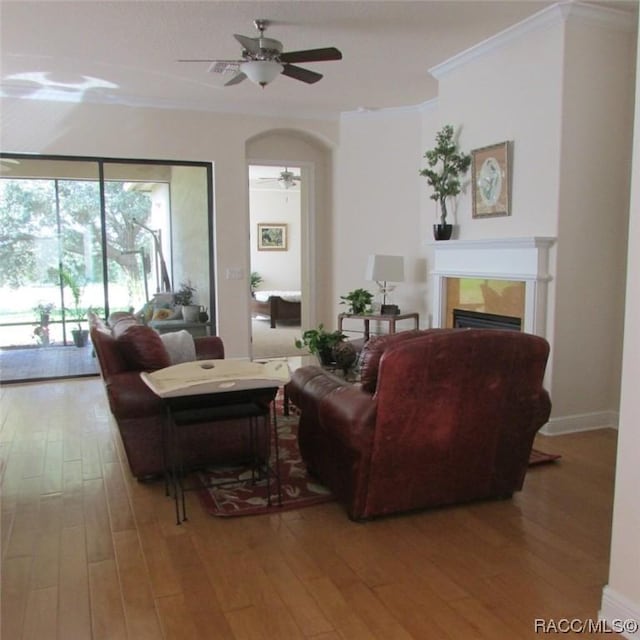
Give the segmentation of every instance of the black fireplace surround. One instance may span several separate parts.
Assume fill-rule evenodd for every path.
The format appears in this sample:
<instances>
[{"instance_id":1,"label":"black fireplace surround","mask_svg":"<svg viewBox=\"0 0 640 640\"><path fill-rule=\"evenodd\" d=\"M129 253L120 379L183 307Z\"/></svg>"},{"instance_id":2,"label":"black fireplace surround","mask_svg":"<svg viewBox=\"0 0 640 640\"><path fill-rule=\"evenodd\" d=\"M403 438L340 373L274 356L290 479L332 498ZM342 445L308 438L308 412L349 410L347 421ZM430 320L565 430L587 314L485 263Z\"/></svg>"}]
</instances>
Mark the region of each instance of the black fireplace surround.
<instances>
[{"instance_id":1,"label":"black fireplace surround","mask_svg":"<svg viewBox=\"0 0 640 640\"><path fill-rule=\"evenodd\" d=\"M521 331L521 318L460 309L453 309L453 328L471 328L502 329Z\"/></svg>"}]
</instances>

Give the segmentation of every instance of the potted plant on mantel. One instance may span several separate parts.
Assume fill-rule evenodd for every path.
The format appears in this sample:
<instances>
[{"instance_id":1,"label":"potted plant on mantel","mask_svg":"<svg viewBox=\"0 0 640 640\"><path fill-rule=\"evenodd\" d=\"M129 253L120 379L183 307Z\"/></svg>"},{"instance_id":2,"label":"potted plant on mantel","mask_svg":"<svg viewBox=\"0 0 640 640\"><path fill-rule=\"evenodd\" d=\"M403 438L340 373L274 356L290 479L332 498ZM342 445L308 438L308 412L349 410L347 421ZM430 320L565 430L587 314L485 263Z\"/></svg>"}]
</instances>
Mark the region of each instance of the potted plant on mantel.
<instances>
[{"instance_id":1,"label":"potted plant on mantel","mask_svg":"<svg viewBox=\"0 0 640 640\"><path fill-rule=\"evenodd\" d=\"M451 237L453 226L447 222L447 198L459 195L461 188L460 178L467 172L471 163L471 155L459 151L457 142L454 138L454 129L452 125L445 125L436 135L436 146L424 154L428 162L428 167L419 171L420 175L426 178L433 191L430 198L440 204L440 223L433 225L435 240L447 240Z\"/></svg>"}]
</instances>

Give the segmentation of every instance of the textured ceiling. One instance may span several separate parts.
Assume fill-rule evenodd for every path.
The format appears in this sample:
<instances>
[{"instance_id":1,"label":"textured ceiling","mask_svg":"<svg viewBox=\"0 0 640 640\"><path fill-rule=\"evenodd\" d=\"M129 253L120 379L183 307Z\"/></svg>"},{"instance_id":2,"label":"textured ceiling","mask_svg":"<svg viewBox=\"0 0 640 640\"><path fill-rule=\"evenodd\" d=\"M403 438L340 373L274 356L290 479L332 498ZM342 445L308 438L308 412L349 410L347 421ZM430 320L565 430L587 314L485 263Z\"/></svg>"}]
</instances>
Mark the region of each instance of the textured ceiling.
<instances>
[{"instance_id":1,"label":"textured ceiling","mask_svg":"<svg viewBox=\"0 0 640 640\"><path fill-rule=\"evenodd\" d=\"M333 118L340 112L419 104L435 97L438 85L427 69L549 6L552 2L523 0L495 1L326 1L172 1L107 2L103 1L43 2L0 1L0 95L123 104ZM207 72L207 63L178 63L179 58L239 58L241 49L232 34L255 36L254 18L265 18L273 22L265 35L282 41L285 51L334 46L342 51L344 60L299 65L325 74L320 83L309 85L281 76L263 90L248 81L232 87L222 87L228 77Z\"/></svg>"}]
</instances>

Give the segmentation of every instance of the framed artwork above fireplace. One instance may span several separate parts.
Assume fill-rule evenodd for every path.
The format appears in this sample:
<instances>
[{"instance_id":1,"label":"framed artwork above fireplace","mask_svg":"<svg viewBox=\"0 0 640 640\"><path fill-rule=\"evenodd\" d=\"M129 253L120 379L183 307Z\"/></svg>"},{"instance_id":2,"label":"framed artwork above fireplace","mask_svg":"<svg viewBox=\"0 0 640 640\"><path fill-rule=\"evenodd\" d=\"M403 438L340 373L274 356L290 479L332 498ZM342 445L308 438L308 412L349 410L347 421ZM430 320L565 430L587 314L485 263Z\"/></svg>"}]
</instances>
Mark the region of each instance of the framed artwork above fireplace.
<instances>
[{"instance_id":1,"label":"framed artwork above fireplace","mask_svg":"<svg viewBox=\"0 0 640 640\"><path fill-rule=\"evenodd\" d=\"M511 175L511 150L509 141L473 150L472 151L472 218L507 216L511 215L511 195L510 191Z\"/></svg>"}]
</instances>

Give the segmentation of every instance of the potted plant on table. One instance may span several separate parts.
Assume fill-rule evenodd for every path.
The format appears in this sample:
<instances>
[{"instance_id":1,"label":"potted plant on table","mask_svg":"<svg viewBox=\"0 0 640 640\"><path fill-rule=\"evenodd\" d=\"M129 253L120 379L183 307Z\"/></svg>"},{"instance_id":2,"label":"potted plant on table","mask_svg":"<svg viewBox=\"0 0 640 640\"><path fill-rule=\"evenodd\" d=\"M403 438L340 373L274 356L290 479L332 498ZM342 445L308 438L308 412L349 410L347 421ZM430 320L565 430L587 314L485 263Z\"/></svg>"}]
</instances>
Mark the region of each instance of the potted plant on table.
<instances>
[{"instance_id":1,"label":"potted plant on table","mask_svg":"<svg viewBox=\"0 0 640 640\"><path fill-rule=\"evenodd\" d=\"M330 365L335 363L334 348L347 338L341 331L327 331L321 323L316 329L310 329L305 331L300 339L295 339L295 346L300 349L306 349L312 354L317 355L322 365Z\"/></svg>"},{"instance_id":2,"label":"potted plant on table","mask_svg":"<svg viewBox=\"0 0 640 640\"><path fill-rule=\"evenodd\" d=\"M362 315L370 312L373 299L373 294L367 290L362 288L358 288L350 292L345 296L340 296L341 304L348 304L349 306L348 313L354 315Z\"/></svg>"},{"instance_id":3,"label":"potted plant on table","mask_svg":"<svg viewBox=\"0 0 640 640\"><path fill-rule=\"evenodd\" d=\"M174 295L174 304L182 306L182 314L184 322L198 322L199 318L200 309L199 305L194 304L193 301L196 288L192 286L191 281L187 280L186 282L181 283L180 288Z\"/></svg>"},{"instance_id":4,"label":"potted plant on table","mask_svg":"<svg viewBox=\"0 0 640 640\"><path fill-rule=\"evenodd\" d=\"M434 239L439 240L448 240L451 236L453 226L447 222L447 198L459 195L461 188L460 178L467 172L471 163L471 155L459 151L457 142L454 138L454 129L452 125L445 125L436 135L436 146L424 154L429 166L418 173L426 179L433 192L430 198L440 204L440 224L434 224Z\"/></svg>"}]
</instances>

